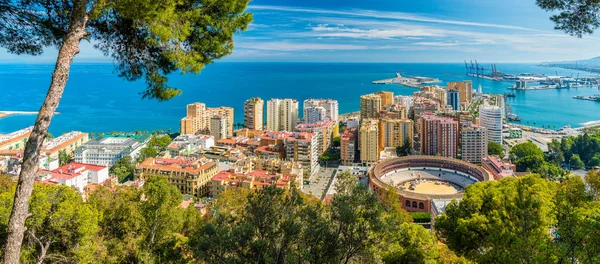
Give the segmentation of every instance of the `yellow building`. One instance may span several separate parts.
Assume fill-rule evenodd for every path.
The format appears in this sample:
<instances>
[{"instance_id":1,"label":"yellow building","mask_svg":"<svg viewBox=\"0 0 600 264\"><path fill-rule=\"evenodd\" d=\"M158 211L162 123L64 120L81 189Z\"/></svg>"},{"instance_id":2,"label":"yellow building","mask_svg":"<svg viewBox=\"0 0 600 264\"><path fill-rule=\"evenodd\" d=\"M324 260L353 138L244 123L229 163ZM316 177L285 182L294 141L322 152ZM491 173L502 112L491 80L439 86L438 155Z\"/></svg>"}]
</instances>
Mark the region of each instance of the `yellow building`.
<instances>
[{"instance_id":1,"label":"yellow building","mask_svg":"<svg viewBox=\"0 0 600 264\"><path fill-rule=\"evenodd\" d=\"M379 96L375 94L370 94L366 95L362 95L360 98L360 115L361 119L372 119L377 118L378 111L379 112L382 108L383 102L382 97Z\"/></svg>"},{"instance_id":2,"label":"yellow building","mask_svg":"<svg viewBox=\"0 0 600 264\"><path fill-rule=\"evenodd\" d=\"M183 194L190 194L199 197L209 196L210 188L210 182L213 176L217 175L218 169L217 164L211 160L207 159L197 159L193 160L185 159L170 159L148 158L137 166L134 175L136 180L141 179L146 180L150 177L155 175L167 178L170 184L177 187Z\"/></svg>"},{"instance_id":3,"label":"yellow building","mask_svg":"<svg viewBox=\"0 0 600 264\"><path fill-rule=\"evenodd\" d=\"M378 121L375 119L367 119L362 122L359 133L359 140L360 160L362 163L371 164L375 163L379 158L379 153L378 142L379 136L378 125Z\"/></svg>"},{"instance_id":4,"label":"yellow building","mask_svg":"<svg viewBox=\"0 0 600 264\"><path fill-rule=\"evenodd\" d=\"M378 96L381 98L381 106L384 107L390 105L394 103L394 96L393 92L385 91L381 91L374 94Z\"/></svg>"},{"instance_id":5,"label":"yellow building","mask_svg":"<svg viewBox=\"0 0 600 264\"><path fill-rule=\"evenodd\" d=\"M50 160L59 159L59 152L62 151L66 152L68 155L72 155L76 148L83 145L89 141L89 135L90 134L76 131L72 131L61 136L53 139L46 140L43 146L43 150L46 154Z\"/></svg>"},{"instance_id":6,"label":"yellow building","mask_svg":"<svg viewBox=\"0 0 600 264\"><path fill-rule=\"evenodd\" d=\"M468 104L472 99L472 95L473 91L472 86L472 81L468 80L461 82L449 82L447 86L448 90L453 89L458 90L460 95L460 103L463 104Z\"/></svg>"},{"instance_id":7,"label":"yellow building","mask_svg":"<svg viewBox=\"0 0 600 264\"><path fill-rule=\"evenodd\" d=\"M414 138L414 125L412 120L406 119L397 119L385 118L379 120L379 151L381 151L387 147L395 147L402 146L406 143L410 144L412 150L414 143L413 145Z\"/></svg>"},{"instance_id":8,"label":"yellow building","mask_svg":"<svg viewBox=\"0 0 600 264\"><path fill-rule=\"evenodd\" d=\"M211 118L218 115L227 117L229 121L228 135L233 135L234 117L234 109L230 107L226 107L222 106L217 108L207 108L205 104L200 103L187 104L187 115L180 122L180 130L181 134L210 134L211 122Z\"/></svg>"},{"instance_id":9,"label":"yellow building","mask_svg":"<svg viewBox=\"0 0 600 264\"><path fill-rule=\"evenodd\" d=\"M255 130L259 130L263 129L264 107L264 101L260 98L252 98L247 100L244 104L244 121L245 127L251 129Z\"/></svg>"},{"instance_id":10,"label":"yellow building","mask_svg":"<svg viewBox=\"0 0 600 264\"><path fill-rule=\"evenodd\" d=\"M23 150L28 139L34 127L29 127L4 135L0 135L0 150Z\"/></svg>"}]
</instances>

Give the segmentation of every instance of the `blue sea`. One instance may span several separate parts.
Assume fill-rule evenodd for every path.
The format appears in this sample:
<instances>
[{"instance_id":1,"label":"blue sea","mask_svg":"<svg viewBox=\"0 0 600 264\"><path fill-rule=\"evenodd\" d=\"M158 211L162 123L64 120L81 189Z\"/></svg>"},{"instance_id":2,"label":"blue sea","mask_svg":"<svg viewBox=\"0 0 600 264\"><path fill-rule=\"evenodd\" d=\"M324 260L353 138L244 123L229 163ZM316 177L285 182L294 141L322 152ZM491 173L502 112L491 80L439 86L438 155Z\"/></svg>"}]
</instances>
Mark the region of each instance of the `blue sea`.
<instances>
[{"instance_id":1,"label":"blue sea","mask_svg":"<svg viewBox=\"0 0 600 264\"><path fill-rule=\"evenodd\" d=\"M186 115L185 104L196 102L206 103L208 107L227 106L235 107L235 122L243 122L243 104L246 99L259 96L265 101L271 98L295 98L301 102L308 98L331 98L339 101L340 114L359 110L359 95L386 89L400 95L410 95L418 89L394 85L373 85L370 81L395 77L395 72L401 72L405 75L436 77L444 82L467 80L473 80L473 88L482 85L484 93L503 94L513 82L496 82L466 76L464 64L404 63L246 63L218 62L208 66L198 75L174 75L170 77L170 84L183 90L182 96L163 102L141 99L140 93L146 87L143 82L128 82L117 77L110 63L75 63L63 97L50 127L50 132L55 135L74 130L90 132L101 132L170 129L176 132L179 128L179 120ZM600 103L573 99L574 95L592 95L600 93L597 87L587 88L518 92L517 97L507 100L514 112L520 116L525 124L561 127L565 125L576 127L585 122L600 120ZM37 111L45 96L53 68L52 64L0 64L0 111ZM498 70L508 73L544 73L550 75L577 75L577 71L537 66L533 64L497 64ZM16 115L0 119L0 133L7 133L34 124L35 116Z\"/></svg>"}]
</instances>

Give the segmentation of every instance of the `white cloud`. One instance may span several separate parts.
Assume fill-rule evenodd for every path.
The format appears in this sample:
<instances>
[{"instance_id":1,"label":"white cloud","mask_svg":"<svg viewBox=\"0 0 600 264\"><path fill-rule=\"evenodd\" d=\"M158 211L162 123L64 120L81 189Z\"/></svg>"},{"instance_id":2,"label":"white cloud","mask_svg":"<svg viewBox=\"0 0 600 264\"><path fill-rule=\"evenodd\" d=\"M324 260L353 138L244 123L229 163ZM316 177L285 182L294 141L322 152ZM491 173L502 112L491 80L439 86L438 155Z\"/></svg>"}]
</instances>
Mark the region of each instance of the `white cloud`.
<instances>
[{"instance_id":1,"label":"white cloud","mask_svg":"<svg viewBox=\"0 0 600 264\"><path fill-rule=\"evenodd\" d=\"M238 43L236 47L247 49L259 50L280 51L306 51L325 50L329 50L333 51L338 50L363 50L368 49L368 46L363 45L341 44L312 43L307 43L284 41L274 41L272 42L262 42L242 43Z\"/></svg>"},{"instance_id":2,"label":"white cloud","mask_svg":"<svg viewBox=\"0 0 600 264\"><path fill-rule=\"evenodd\" d=\"M307 13L320 14L339 15L361 17L379 18L407 21L421 22L442 24L481 27L495 28L519 30L532 31L536 31L536 30L524 27L498 24L484 23L461 21L433 18L398 12L386 12L370 10L352 10L348 11L330 10L305 8L264 5L249 5L247 9L256 10L268 10L273 11L294 12Z\"/></svg>"}]
</instances>

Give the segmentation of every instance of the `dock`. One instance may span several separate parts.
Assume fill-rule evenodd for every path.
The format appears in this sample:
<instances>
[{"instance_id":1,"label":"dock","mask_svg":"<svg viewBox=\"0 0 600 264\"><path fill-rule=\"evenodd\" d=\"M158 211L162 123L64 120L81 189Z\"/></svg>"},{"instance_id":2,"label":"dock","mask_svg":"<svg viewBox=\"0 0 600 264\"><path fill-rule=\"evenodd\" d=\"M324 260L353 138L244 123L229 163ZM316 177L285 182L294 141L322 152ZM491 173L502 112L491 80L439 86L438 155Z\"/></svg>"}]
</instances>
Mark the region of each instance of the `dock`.
<instances>
[{"instance_id":1,"label":"dock","mask_svg":"<svg viewBox=\"0 0 600 264\"><path fill-rule=\"evenodd\" d=\"M398 84L404 86L415 88L420 88L425 85L437 83L442 82L436 78L417 76L403 76L398 71L396 74L396 78L385 79L372 81L373 84Z\"/></svg>"},{"instance_id":2,"label":"dock","mask_svg":"<svg viewBox=\"0 0 600 264\"><path fill-rule=\"evenodd\" d=\"M596 95L592 96L575 96L572 98L576 99L585 100L591 101L600 102L600 95Z\"/></svg>"}]
</instances>

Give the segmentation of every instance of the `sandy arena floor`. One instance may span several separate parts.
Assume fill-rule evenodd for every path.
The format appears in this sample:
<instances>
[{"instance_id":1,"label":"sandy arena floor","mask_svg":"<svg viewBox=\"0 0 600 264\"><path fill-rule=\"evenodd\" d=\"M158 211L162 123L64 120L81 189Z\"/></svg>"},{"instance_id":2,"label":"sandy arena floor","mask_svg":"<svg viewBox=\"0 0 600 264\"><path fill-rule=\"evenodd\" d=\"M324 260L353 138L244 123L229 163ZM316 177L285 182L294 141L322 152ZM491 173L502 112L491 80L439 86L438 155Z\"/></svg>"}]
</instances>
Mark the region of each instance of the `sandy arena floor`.
<instances>
[{"instance_id":1,"label":"sandy arena floor","mask_svg":"<svg viewBox=\"0 0 600 264\"><path fill-rule=\"evenodd\" d=\"M443 184L438 185L433 182L422 182L418 184L417 184L415 188L415 190L409 190L410 183L405 183L404 186L405 186L405 190L408 191L417 193L430 194L438 194L442 195L449 194L454 194L458 193L458 190L452 186L448 186Z\"/></svg>"}]
</instances>

